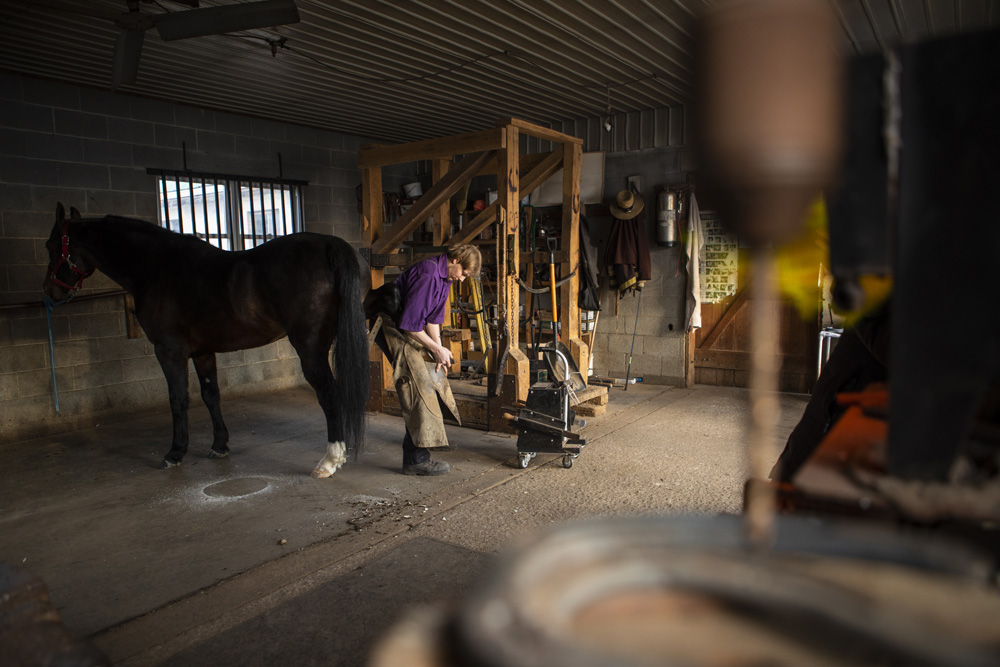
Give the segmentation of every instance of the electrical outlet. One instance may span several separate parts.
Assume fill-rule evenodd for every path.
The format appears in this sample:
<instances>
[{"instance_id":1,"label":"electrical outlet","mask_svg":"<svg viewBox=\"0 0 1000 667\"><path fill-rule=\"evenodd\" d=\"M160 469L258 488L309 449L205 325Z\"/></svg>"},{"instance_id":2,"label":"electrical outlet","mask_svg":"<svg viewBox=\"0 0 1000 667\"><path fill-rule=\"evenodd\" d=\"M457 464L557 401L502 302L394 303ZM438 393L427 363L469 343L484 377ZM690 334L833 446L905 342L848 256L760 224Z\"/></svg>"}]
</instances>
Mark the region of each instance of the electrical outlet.
<instances>
[{"instance_id":1,"label":"electrical outlet","mask_svg":"<svg viewBox=\"0 0 1000 667\"><path fill-rule=\"evenodd\" d=\"M638 175L628 176L628 187L632 192L637 193L642 193L642 177Z\"/></svg>"}]
</instances>

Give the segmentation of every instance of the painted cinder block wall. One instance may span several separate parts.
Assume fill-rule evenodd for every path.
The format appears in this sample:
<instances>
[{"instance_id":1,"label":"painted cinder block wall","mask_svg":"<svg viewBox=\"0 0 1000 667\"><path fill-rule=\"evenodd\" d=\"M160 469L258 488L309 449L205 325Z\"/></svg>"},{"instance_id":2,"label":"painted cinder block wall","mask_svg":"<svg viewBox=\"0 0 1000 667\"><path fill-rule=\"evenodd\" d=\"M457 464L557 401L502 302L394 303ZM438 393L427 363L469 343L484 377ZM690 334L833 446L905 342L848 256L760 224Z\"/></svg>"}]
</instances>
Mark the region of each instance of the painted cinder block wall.
<instances>
[{"instance_id":1,"label":"painted cinder block wall","mask_svg":"<svg viewBox=\"0 0 1000 667\"><path fill-rule=\"evenodd\" d=\"M46 313L42 305L12 308L8 305L39 302L47 257L44 245L53 224L56 202L76 207L86 216L112 213L156 221L156 195L147 168L182 169L185 165L193 171L276 177L280 152L282 176L310 182L303 192L306 230L343 236L358 248L361 239L355 189L360 182L356 150L368 139L223 112L138 98L0 72L0 442L90 426L124 412L140 409L166 410L166 385L147 339L127 339L122 297L76 302L55 308L52 319L60 413L55 412ZM588 150L621 150L605 154L605 201L627 185L627 176L643 176L653 272L640 301L629 297L621 301L616 319L612 294L606 295L594 347L594 367L597 374L624 377L637 305L640 309L631 371L648 382L682 385L684 357L683 309L686 280L677 265L679 250L655 246L655 193L661 185L686 182L692 156L686 146L683 113L670 109L650 113L662 123L622 123L621 140L608 147L593 142L584 120L556 129L587 137ZM304 383L295 353L285 340L261 348L219 355L220 381L224 396L264 392ZM419 164L384 169L384 189L392 190L417 178ZM81 294L118 289L116 284L96 273ZM610 216L588 212L598 242L610 227ZM625 130L632 128L669 128L646 139ZM194 375L190 375L192 410L202 409Z\"/></svg>"},{"instance_id":2,"label":"painted cinder block wall","mask_svg":"<svg viewBox=\"0 0 1000 667\"><path fill-rule=\"evenodd\" d=\"M644 382L675 386L685 386L685 302L688 285L685 254L680 240L672 247L659 246L656 241L657 195L664 186L686 186L694 167L694 150L682 146L605 154L604 200L610 204L618 191L627 189L629 176L640 176L645 207L642 217L650 248L651 279L645 283L640 294L631 291L619 301L617 318L615 314L615 293L606 289L594 339L593 366L595 375L622 378L626 376L630 353L632 358L631 377L641 377ZM592 237L599 253L604 252L606 239L613 220L607 213L607 207L589 206L587 211Z\"/></svg>"},{"instance_id":3,"label":"painted cinder block wall","mask_svg":"<svg viewBox=\"0 0 1000 667\"><path fill-rule=\"evenodd\" d=\"M122 297L73 302L55 308L51 314L60 414L55 410L46 311L41 305L11 308L13 304L39 302L47 257L44 245L52 228L57 201L78 208L84 216L123 215L156 222L154 177L146 174L146 168L179 169L225 174L270 177L281 175L310 183L304 190L305 230L341 236L357 247L361 241L355 189L360 182L356 151L366 139L288 124L0 73L0 442L90 426L114 414L146 407L167 410L166 384L147 338L127 339ZM297 357L286 339L260 348L219 355L219 380L224 396L255 393L304 384ZM384 174L386 190L413 179L417 165L403 165ZM119 288L99 272L88 280L80 295ZM192 410L203 409L193 372L191 376Z\"/></svg>"}]
</instances>

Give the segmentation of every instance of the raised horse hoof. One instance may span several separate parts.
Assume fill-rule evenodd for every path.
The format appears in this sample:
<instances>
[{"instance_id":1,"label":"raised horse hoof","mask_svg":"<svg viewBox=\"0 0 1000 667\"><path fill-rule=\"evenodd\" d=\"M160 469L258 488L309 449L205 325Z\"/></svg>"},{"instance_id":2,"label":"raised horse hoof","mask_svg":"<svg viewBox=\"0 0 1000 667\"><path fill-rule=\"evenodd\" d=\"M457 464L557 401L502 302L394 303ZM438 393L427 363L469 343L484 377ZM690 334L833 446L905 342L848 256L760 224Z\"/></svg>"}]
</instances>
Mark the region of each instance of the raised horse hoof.
<instances>
[{"instance_id":1,"label":"raised horse hoof","mask_svg":"<svg viewBox=\"0 0 1000 667\"><path fill-rule=\"evenodd\" d=\"M171 461L165 458L162 461L160 465L160 469L167 469L179 466L181 461Z\"/></svg>"},{"instance_id":2,"label":"raised horse hoof","mask_svg":"<svg viewBox=\"0 0 1000 667\"><path fill-rule=\"evenodd\" d=\"M214 449L211 449L208 455L208 458L215 459L220 459L228 457L229 451L220 452Z\"/></svg>"}]
</instances>

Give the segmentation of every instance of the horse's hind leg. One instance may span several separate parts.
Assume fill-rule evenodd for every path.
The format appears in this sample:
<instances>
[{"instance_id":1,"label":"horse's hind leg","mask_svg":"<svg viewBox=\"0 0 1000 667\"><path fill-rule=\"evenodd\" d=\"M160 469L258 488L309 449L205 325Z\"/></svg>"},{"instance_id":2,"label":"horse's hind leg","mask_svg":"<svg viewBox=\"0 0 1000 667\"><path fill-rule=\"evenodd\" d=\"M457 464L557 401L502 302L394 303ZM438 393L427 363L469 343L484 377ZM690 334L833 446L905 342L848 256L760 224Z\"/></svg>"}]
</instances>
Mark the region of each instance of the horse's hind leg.
<instances>
[{"instance_id":1,"label":"horse's hind leg","mask_svg":"<svg viewBox=\"0 0 1000 667\"><path fill-rule=\"evenodd\" d=\"M200 385L201 396L210 414L213 426L213 443L209 454L209 458L222 458L227 456L229 452L228 442L229 434L222 415L220 393L217 381L217 372L216 357L214 352L192 357Z\"/></svg>"},{"instance_id":2,"label":"horse's hind leg","mask_svg":"<svg viewBox=\"0 0 1000 667\"><path fill-rule=\"evenodd\" d=\"M315 391L319 402L325 414L328 428L328 441L326 454L313 471L312 476L318 478L326 478L332 476L346 461L346 446L340 418L334 403L334 380L327 354L331 346L327 345L325 349L318 345L306 345L289 337L299 356L304 376Z\"/></svg>"}]
</instances>

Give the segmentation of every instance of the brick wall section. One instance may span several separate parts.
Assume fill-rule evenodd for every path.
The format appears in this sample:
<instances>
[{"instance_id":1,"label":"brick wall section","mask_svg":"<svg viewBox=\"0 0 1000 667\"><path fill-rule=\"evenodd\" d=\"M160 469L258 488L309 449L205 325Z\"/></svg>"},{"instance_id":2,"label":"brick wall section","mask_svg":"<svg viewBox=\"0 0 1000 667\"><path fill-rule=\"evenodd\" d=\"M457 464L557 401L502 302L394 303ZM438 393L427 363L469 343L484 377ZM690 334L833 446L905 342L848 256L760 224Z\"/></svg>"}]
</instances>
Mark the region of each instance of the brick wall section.
<instances>
[{"instance_id":1,"label":"brick wall section","mask_svg":"<svg viewBox=\"0 0 1000 667\"><path fill-rule=\"evenodd\" d=\"M0 305L39 302L47 257L43 246L52 228L57 201L78 208L84 216L122 215L155 221L157 198L147 168L183 169L206 172L272 177L279 175L278 153L284 177L308 181L304 194L305 230L341 236L357 247L361 239L354 188L360 183L356 152L365 139L272 121L126 96L0 72L0 287ZM55 413L46 313L44 307L0 308L0 442L92 425L121 412L145 408L167 410L166 385L147 339L126 337L122 297L75 302L55 308L51 315L60 416ZM219 355L219 382L225 396L263 392L304 383L295 353L285 340L258 349ZM385 188L394 189L413 179L417 165L386 169ZM117 284L96 273L81 294L118 289ZM201 409L197 382L191 374L191 409Z\"/></svg>"}]
</instances>

